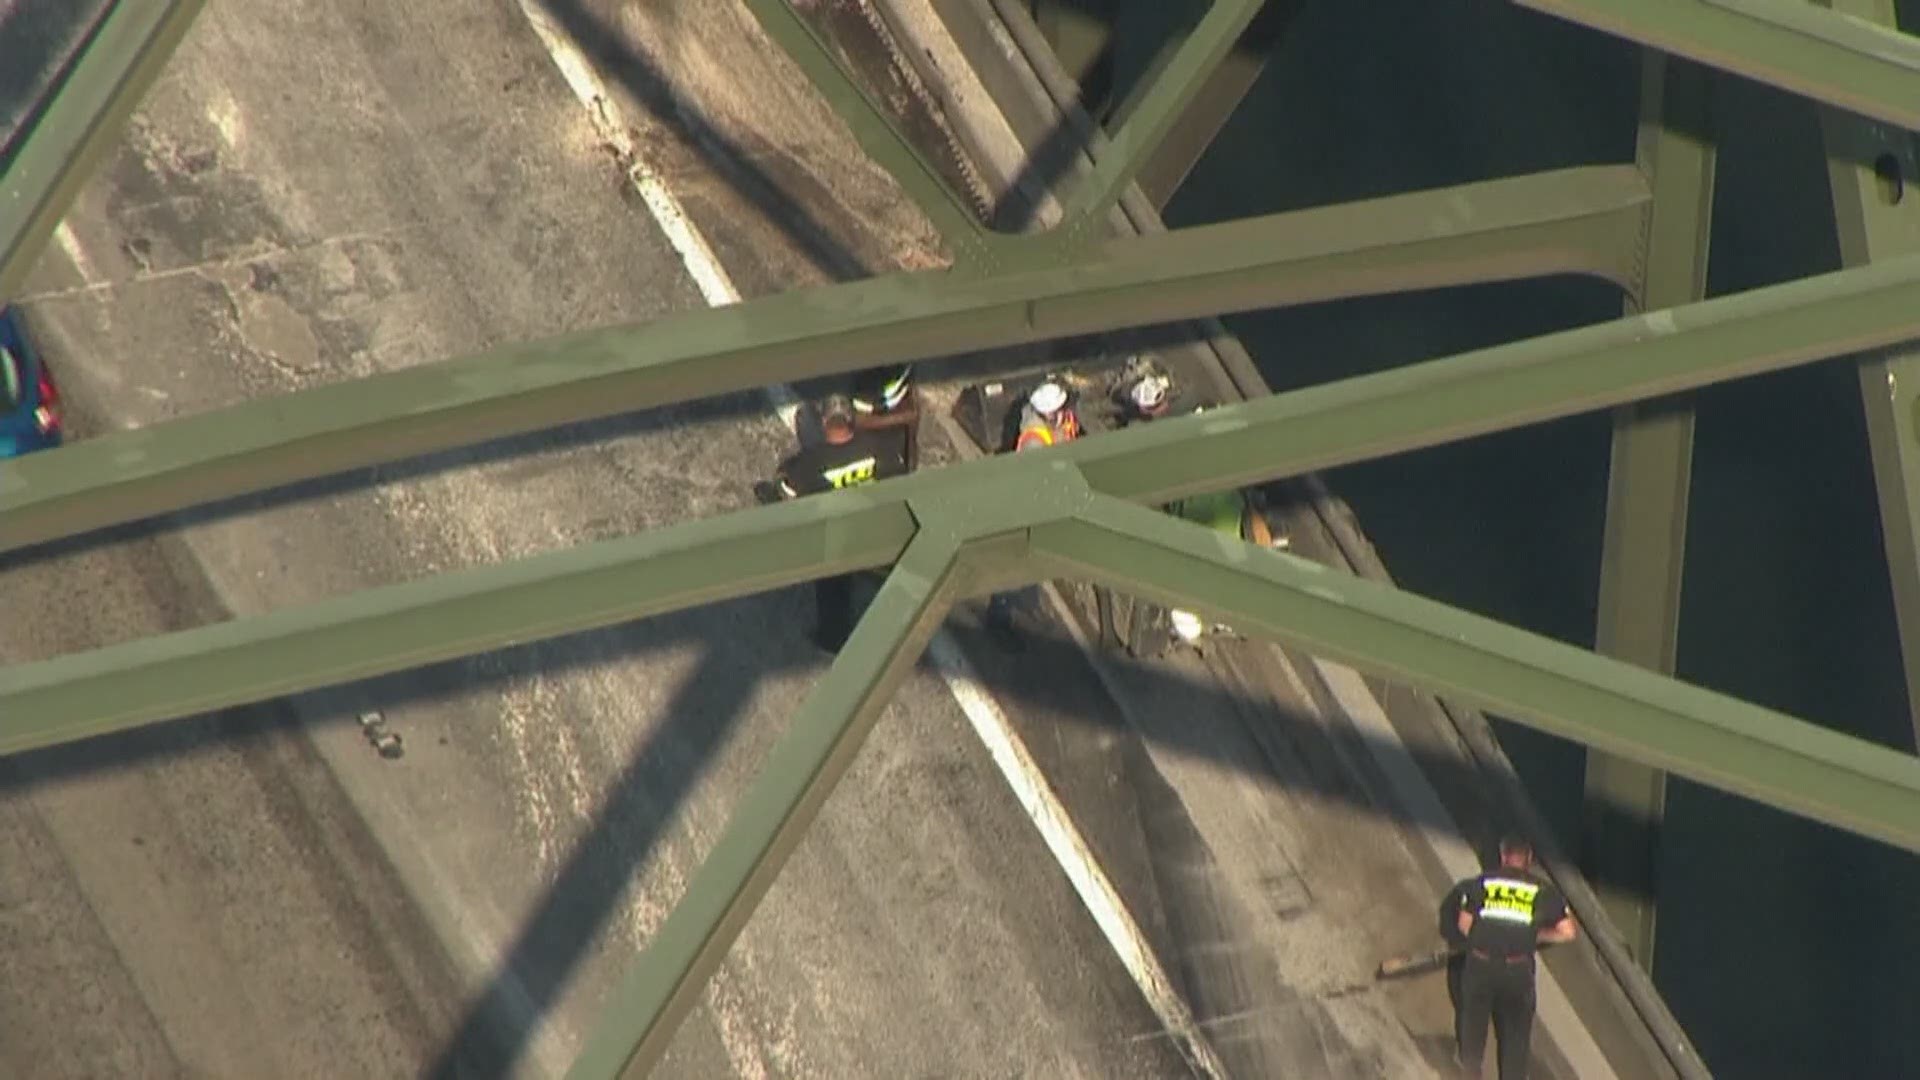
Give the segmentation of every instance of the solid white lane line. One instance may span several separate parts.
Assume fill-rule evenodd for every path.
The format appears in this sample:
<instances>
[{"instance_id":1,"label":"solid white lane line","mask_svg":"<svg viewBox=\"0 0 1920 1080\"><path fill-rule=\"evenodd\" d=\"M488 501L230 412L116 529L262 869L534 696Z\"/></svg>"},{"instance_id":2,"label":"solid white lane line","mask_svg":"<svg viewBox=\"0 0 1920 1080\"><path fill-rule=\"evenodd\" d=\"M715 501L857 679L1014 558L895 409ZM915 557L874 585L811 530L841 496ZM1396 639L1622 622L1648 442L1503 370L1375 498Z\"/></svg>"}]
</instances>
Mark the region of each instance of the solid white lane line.
<instances>
[{"instance_id":1,"label":"solid white lane line","mask_svg":"<svg viewBox=\"0 0 1920 1080\"><path fill-rule=\"evenodd\" d=\"M84 284L83 289L98 288L102 281L95 271L89 258L66 220L62 220L55 230L54 238L61 251L66 255Z\"/></svg>"},{"instance_id":2,"label":"solid white lane line","mask_svg":"<svg viewBox=\"0 0 1920 1080\"><path fill-rule=\"evenodd\" d=\"M1111 948L1192 1065L1205 1076L1219 1078L1227 1075L1171 978L1152 951L1146 937L1015 730L1008 716L980 683L958 643L944 630L934 636L928 649L941 678ZM636 146L625 118L586 58L534 0L520 0L520 5L576 96L586 107L599 135L614 149L635 188L710 306L726 306L742 298L725 268L681 204ZM782 385L765 389L783 423L791 430L797 427L798 399L790 387Z\"/></svg>"},{"instance_id":3,"label":"solid white lane line","mask_svg":"<svg viewBox=\"0 0 1920 1080\"><path fill-rule=\"evenodd\" d=\"M577 99L584 105L596 133L614 152L630 182L710 308L737 304L742 298L729 273L668 185L633 140L631 125L586 56L537 0L518 0L521 9ZM784 424L796 426L800 402L791 389L783 385L765 389Z\"/></svg>"},{"instance_id":4,"label":"solid white lane line","mask_svg":"<svg viewBox=\"0 0 1920 1080\"><path fill-rule=\"evenodd\" d=\"M1362 676L1354 669L1309 656L1341 710L1361 735L1370 755L1388 777L1393 797L1401 802L1415 832L1420 833L1455 882L1479 874L1483 867L1420 765L1415 760ZM1549 967L1542 963L1537 984L1539 1017L1583 1080L1617 1080L1617 1074Z\"/></svg>"}]
</instances>

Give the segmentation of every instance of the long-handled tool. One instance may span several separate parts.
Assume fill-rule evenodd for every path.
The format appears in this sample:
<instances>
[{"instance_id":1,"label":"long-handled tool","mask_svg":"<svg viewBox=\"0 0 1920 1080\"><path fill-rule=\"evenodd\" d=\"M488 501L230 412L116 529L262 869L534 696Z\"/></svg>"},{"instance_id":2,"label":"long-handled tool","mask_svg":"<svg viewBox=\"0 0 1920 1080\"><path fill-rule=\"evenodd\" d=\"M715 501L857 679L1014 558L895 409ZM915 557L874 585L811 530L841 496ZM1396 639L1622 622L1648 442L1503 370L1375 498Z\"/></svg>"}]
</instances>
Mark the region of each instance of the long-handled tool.
<instances>
[{"instance_id":1,"label":"long-handled tool","mask_svg":"<svg viewBox=\"0 0 1920 1080\"><path fill-rule=\"evenodd\" d=\"M1428 952L1401 955L1384 960L1375 971L1375 980L1382 980L1413 976L1445 968L1460 952L1451 946Z\"/></svg>"}]
</instances>

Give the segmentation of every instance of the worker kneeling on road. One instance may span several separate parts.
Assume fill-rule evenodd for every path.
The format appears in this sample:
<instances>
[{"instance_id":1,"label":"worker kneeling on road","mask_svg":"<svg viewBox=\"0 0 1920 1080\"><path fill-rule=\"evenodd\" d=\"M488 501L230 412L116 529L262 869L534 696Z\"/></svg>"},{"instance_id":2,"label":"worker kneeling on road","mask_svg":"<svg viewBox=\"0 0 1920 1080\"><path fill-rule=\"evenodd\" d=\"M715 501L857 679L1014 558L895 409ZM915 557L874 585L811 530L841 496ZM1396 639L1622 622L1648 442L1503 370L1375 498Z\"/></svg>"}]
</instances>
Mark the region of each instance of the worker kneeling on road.
<instances>
[{"instance_id":1,"label":"worker kneeling on road","mask_svg":"<svg viewBox=\"0 0 1920 1080\"><path fill-rule=\"evenodd\" d=\"M828 396L819 409L824 442L803 449L783 462L769 492L763 490L762 499L790 499L864 485L909 473L906 450L907 429L859 430L854 409L847 396ZM816 581L817 620L814 641L823 650L833 654L843 647L853 628L852 575L841 575Z\"/></svg>"},{"instance_id":2,"label":"worker kneeling on road","mask_svg":"<svg viewBox=\"0 0 1920 1080\"><path fill-rule=\"evenodd\" d=\"M1235 490L1191 497L1168 504L1166 511L1174 516L1206 526L1222 534L1266 548L1275 546L1270 524L1246 490ZM1207 632L1207 623L1200 614L1180 609L1169 609L1169 618L1174 634L1189 645L1197 645Z\"/></svg>"},{"instance_id":3,"label":"worker kneeling on road","mask_svg":"<svg viewBox=\"0 0 1920 1080\"><path fill-rule=\"evenodd\" d=\"M1019 428L1014 445L1015 451L1044 448L1072 441L1081 435L1080 423L1065 385L1049 378L1033 390L1022 407ZM995 594L988 601L987 628L1006 648L1017 649L1023 645L1023 639L1016 624L1016 613L1020 610L1037 611L1041 592L1038 586L1030 586L1017 590Z\"/></svg>"},{"instance_id":4,"label":"worker kneeling on road","mask_svg":"<svg viewBox=\"0 0 1920 1080\"><path fill-rule=\"evenodd\" d=\"M1267 548L1276 546L1270 523L1252 492L1242 488L1214 494L1195 496L1168 504L1164 509L1172 515L1212 528L1220 533ZM1128 363L1121 393L1129 424L1149 422L1171 414L1171 379L1149 362L1137 356ZM1208 623L1199 613L1177 608L1166 611L1172 634L1186 645L1197 647L1208 632ZM1135 655L1157 653L1160 649L1135 646ZM1136 632L1145 635L1147 629L1136 619ZM1103 632L1110 615L1102 611Z\"/></svg>"},{"instance_id":5,"label":"worker kneeling on road","mask_svg":"<svg viewBox=\"0 0 1920 1080\"><path fill-rule=\"evenodd\" d=\"M1532 844L1522 836L1510 835L1500 840L1498 868L1457 884L1448 899L1458 898L1456 929L1465 949L1456 1008L1457 1057L1466 1077L1481 1078L1490 1017L1499 1043L1499 1080L1526 1080L1535 1007L1536 953L1539 945L1572 941L1578 930L1561 892L1534 872Z\"/></svg>"}]
</instances>

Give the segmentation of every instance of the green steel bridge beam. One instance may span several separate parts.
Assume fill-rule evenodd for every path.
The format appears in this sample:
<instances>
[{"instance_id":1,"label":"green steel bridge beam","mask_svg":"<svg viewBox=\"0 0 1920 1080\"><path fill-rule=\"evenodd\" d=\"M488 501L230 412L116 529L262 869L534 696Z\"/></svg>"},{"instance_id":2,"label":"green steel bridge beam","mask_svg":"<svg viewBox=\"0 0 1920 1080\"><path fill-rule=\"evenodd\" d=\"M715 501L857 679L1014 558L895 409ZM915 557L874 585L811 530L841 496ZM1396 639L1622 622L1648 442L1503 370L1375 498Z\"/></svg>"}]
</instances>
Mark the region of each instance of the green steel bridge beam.
<instances>
[{"instance_id":1,"label":"green steel bridge beam","mask_svg":"<svg viewBox=\"0 0 1920 1080\"><path fill-rule=\"evenodd\" d=\"M993 237L975 213L847 73L812 26L795 9L790 0L744 0L766 34L787 53L847 125L866 154L889 173L946 240L957 263L979 262Z\"/></svg>"},{"instance_id":2,"label":"green steel bridge beam","mask_svg":"<svg viewBox=\"0 0 1920 1080\"><path fill-rule=\"evenodd\" d=\"M44 111L32 125L0 181L0 304L14 295L98 160L119 136L125 122L154 81L202 7L205 0L116 0L59 82Z\"/></svg>"},{"instance_id":3,"label":"green steel bridge beam","mask_svg":"<svg viewBox=\"0 0 1920 1080\"><path fill-rule=\"evenodd\" d=\"M1137 184L1155 208L1164 208L1249 92L1305 4L1304 0L1266 0L1237 44L1213 71L1178 124L1170 129L1140 170Z\"/></svg>"},{"instance_id":4,"label":"green steel bridge beam","mask_svg":"<svg viewBox=\"0 0 1920 1080\"><path fill-rule=\"evenodd\" d=\"M843 68L824 41L787 0L745 0L767 34L789 54L847 124L866 153L889 172L947 240L960 267L996 270L1061 266L1104 236L1106 215L1194 103L1211 86L1217 73L1266 0L1214 0L1196 27L1172 48L1168 60L1127 104L1125 118L1109 140L1109 149L1068 197L1062 225L1035 235L993 234Z\"/></svg>"},{"instance_id":5,"label":"green steel bridge beam","mask_svg":"<svg viewBox=\"0 0 1920 1080\"><path fill-rule=\"evenodd\" d=\"M1212 530L1086 490L1055 465L1014 514L1024 517L1029 550L1012 554L998 546L991 561L1023 564L1026 578L1055 573L1096 581L1170 604L1198 604L1249 630L1393 679L1462 694L1553 733L1660 764L1679 773L1914 850L1920 850L1920 760L1294 557L1224 540ZM890 694L963 589L958 567L1014 522L995 510L1006 490L978 483L927 520L856 632L744 798L668 920L617 989L569 1074L570 1080L603 1080L646 1075L661 1061L673 1035L864 741ZM986 508L984 523L959 508Z\"/></svg>"},{"instance_id":6,"label":"green steel bridge beam","mask_svg":"<svg viewBox=\"0 0 1920 1080\"><path fill-rule=\"evenodd\" d=\"M1154 208L1163 207L1208 148L1265 67L1271 55L1304 5L1304 0L1267 0L1258 10L1237 43L1208 76L1190 106L1142 164L1136 184ZM1099 5L1085 0L1043 0L1031 4L1033 22L1050 46L1063 72L1077 85L1081 106L1092 115L1104 113L1107 102L1096 88L1090 100L1087 81L1101 55L1121 53L1130 34L1139 34L1143 27L1126 16L1139 13L1140 0L1113 0ZM1205 0L1179 0L1154 14L1179 18L1177 10ZM1089 149L1105 150L1105 136L1090 141Z\"/></svg>"},{"instance_id":7,"label":"green steel bridge beam","mask_svg":"<svg viewBox=\"0 0 1920 1080\"><path fill-rule=\"evenodd\" d=\"M1018 0L1031 10L1031 18L1044 35L1064 71L1077 83L1084 85L1102 54L1108 52L1113 35L1110 23L1117 18L1120 7L1128 0Z\"/></svg>"},{"instance_id":8,"label":"green steel bridge beam","mask_svg":"<svg viewBox=\"0 0 1920 1080\"><path fill-rule=\"evenodd\" d=\"M881 565L907 541L907 501L949 497L972 490L1006 493L1046 489L1055 471L1072 463L1096 493L1147 503L1274 480L1779 369L1840 353L1920 338L1920 257L1901 259L1278 395L1082 440L1057 448L957 465L855 491L760 510L330 600L319 604L0 669L0 717L7 718L0 751L31 747L367 677L863 566Z\"/></svg>"},{"instance_id":9,"label":"green steel bridge beam","mask_svg":"<svg viewBox=\"0 0 1920 1080\"><path fill-rule=\"evenodd\" d=\"M847 372L895 359L917 359L1230 311L1559 272L1591 274L1625 282L1631 273L1633 228L1648 196L1644 182L1630 165L1567 170L1107 242L1077 266L964 278L936 270L788 292L710 311L689 312L641 325L592 330L242 404L131 431L112 433L13 461L0 475L0 552L311 479L565 424L781 382Z\"/></svg>"},{"instance_id":10,"label":"green steel bridge beam","mask_svg":"<svg viewBox=\"0 0 1920 1080\"><path fill-rule=\"evenodd\" d=\"M1272 639L1386 679L1466 701L1529 726L1912 851L1920 852L1920 759L1364 579L1301 558L1226 540L1210 529L1111 497L1097 497L1074 517L1034 528L1029 541L1045 575L1089 580L1164 603L1209 611L1240 631Z\"/></svg>"},{"instance_id":11,"label":"green steel bridge beam","mask_svg":"<svg viewBox=\"0 0 1920 1080\"><path fill-rule=\"evenodd\" d=\"M1631 405L1615 413L1595 641L1595 651L1669 675L1675 670L1695 419L1691 400L1670 398ZM1638 163L1648 176L1653 195L1643 228L1644 264L1627 303L1629 312L1689 304L1705 296L1714 186L1715 151L1708 102L1711 72L1687 61L1643 49ZM1664 813L1666 776L1637 762L1589 751L1586 758L1582 847L1587 875L1638 964L1652 971L1657 912L1658 834Z\"/></svg>"},{"instance_id":12,"label":"green steel bridge beam","mask_svg":"<svg viewBox=\"0 0 1920 1080\"><path fill-rule=\"evenodd\" d=\"M1070 236L1089 242L1107 232L1106 215L1194 102L1267 0L1211 0L1211 6L1162 66L1115 113L1122 119L1091 170L1065 198L1063 227Z\"/></svg>"},{"instance_id":13,"label":"green steel bridge beam","mask_svg":"<svg viewBox=\"0 0 1920 1080\"><path fill-rule=\"evenodd\" d=\"M569 1080L604 1080L647 1075L660 1061L681 1021L693 1009L713 974L862 746L900 683L918 659L950 607L958 575L959 538L941 529L924 529L915 536L821 682L812 690L790 729L737 803L723 832L668 917L619 986L568 1073Z\"/></svg>"},{"instance_id":14,"label":"green steel bridge beam","mask_svg":"<svg viewBox=\"0 0 1920 1080\"><path fill-rule=\"evenodd\" d=\"M1512 0L1516 4L1768 84L1911 131L1920 130L1920 40L1883 26L1822 9L1804 0Z\"/></svg>"},{"instance_id":15,"label":"green steel bridge beam","mask_svg":"<svg viewBox=\"0 0 1920 1080\"><path fill-rule=\"evenodd\" d=\"M833 573L890 566L914 536L915 521L904 501L833 497L809 499L653 530L638 536L351 594L299 607L0 669L0 754L19 753L162 721L414 668L772 589Z\"/></svg>"},{"instance_id":16,"label":"green steel bridge beam","mask_svg":"<svg viewBox=\"0 0 1920 1080\"><path fill-rule=\"evenodd\" d=\"M1903 348L1886 350L1860 362L1859 381L1870 444L1912 725L1920 744L1920 440L1915 411L1920 405L1920 347L1910 344ZM1829 112L1822 117L1840 252L1845 266L1860 266L1891 257L1920 254L1920 191L1908 190L1920 180L1912 138L1843 113ZM1891 0L1834 0L1834 11L1888 25L1895 23L1895 8Z\"/></svg>"}]
</instances>

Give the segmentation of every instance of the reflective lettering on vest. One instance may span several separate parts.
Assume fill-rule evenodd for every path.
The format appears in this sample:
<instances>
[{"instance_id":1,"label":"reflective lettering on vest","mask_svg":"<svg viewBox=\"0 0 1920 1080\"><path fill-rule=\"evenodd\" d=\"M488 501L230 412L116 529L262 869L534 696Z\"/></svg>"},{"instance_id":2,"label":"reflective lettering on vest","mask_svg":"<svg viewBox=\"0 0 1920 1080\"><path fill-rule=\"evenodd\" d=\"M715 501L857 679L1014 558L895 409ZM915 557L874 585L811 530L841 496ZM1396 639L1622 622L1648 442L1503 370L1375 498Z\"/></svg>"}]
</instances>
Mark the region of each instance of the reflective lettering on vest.
<instances>
[{"instance_id":1,"label":"reflective lettering on vest","mask_svg":"<svg viewBox=\"0 0 1920 1080\"><path fill-rule=\"evenodd\" d=\"M826 470L821 474L835 489L839 489L872 481L876 473L876 458L871 457L834 469Z\"/></svg>"},{"instance_id":2,"label":"reflective lettering on vest","mask_svg":"<svg viewBox=\"0 0 1920 1080\"><path fill-rule=\"evenodd\" d=\"M1534 905L1540 886L1531 882L1510 879L1490 878L1483 883L1483 900L1479 913L1481 917L1532 925L1534 919Z\"/></svg>"}]
</instances>

